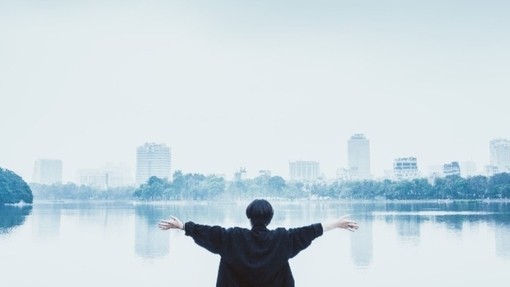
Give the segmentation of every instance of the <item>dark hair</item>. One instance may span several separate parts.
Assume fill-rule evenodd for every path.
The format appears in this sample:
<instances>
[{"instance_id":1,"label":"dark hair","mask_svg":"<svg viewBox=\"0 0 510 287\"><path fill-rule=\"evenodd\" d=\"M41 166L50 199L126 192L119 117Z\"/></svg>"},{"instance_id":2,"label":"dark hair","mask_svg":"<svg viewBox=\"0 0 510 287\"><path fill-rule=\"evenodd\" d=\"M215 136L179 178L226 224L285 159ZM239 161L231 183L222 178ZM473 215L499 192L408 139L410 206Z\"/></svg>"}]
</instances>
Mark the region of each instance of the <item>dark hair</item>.
<instances>
[{"instance_id":1,"label":"dark hair","mask_svg":"<svg viewBox=\"0 0 510 287\"><path fill-rule=\"evenodd\" d=\"M267 200L261 199L256 199L250 203L247 207L246 211L246 215L250 220L253 226L259 225L266 226L271 222L273 215L274 211L271 205Z\"/></svg>"}]
</instances>

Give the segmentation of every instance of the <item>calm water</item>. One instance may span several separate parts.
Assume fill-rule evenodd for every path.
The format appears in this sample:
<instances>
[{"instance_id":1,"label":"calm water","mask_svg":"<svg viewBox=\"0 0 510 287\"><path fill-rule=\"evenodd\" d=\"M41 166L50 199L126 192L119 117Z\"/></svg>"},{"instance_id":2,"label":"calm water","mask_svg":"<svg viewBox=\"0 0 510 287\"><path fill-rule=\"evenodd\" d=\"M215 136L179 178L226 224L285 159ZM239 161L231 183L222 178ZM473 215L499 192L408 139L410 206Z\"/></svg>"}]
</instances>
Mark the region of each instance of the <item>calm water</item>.
<instances>
[{"instance_id":1,"label":"calm water","mask_svg":"<svg viewBox=\"0 0 510 287\"><path fill-rule=\"evenodd\" d=\"M377 203L273 203L276 212L271 226L293 227L332 219L347 213L360 224L360 231L353 233L342 230L330 231L314 241L310 247L290 261L297 286L479 286L509 286L510 278L510 203L431 203L409 204ZM195 204L135 205L124 203L40 203L30 207L0 207L0 286L179 286L214 286L219 258L196 245L180 231L161 232L156 225L158 221L171 215L201 223L249 227L244 215L246 203L234 204Z\"/></svg>"}]
</instances>

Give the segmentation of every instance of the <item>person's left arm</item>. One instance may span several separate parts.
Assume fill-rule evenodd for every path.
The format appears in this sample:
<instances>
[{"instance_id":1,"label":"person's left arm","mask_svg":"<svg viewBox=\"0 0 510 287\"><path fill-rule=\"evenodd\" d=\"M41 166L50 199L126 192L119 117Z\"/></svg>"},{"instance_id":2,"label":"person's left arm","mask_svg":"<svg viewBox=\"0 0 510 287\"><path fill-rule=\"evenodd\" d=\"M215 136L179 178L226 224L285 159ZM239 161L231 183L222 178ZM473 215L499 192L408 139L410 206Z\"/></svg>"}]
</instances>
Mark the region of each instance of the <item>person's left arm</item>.
<instances>
[{"instance_id":1,"label":"person's left arm","mask_svg":"<svg viewBox=\"0 0 510 287\"><path fill-rule=\"evenodd\" d=\"M292 228L288 230L289 240L290 238L289 251L289 258L296 256L300 251L308 247L312 242L316 238L323 234L323 226L319 223L314 224L297 228Z\"/></svg>"}]
</instances>

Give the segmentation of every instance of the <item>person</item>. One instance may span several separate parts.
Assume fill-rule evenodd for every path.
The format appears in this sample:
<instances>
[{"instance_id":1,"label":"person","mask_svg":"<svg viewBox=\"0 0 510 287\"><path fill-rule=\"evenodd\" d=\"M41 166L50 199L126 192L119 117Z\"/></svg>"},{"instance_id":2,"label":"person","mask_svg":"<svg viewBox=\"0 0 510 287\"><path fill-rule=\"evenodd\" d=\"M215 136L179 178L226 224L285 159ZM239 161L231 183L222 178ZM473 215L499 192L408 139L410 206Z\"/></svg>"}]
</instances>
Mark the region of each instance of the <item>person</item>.
<instances>
[{"instance_id":1,"label":"person","mask_svg":"<svg viewBox=\"0 0 510 287\"><path fill-rule=\"evenodd\" d=\"M256 199L249 204L246 209L246 214L251 224L251 229L237 227L227 228L197 224L191 221L185 223L173 216L168 220L161 220L158 225L161 230L177 229L184 230L186 235L192 237L195 243L211 252L221 256L217 278L216 287L291 287L295 284L288 260L310 245L314 239L320 236L327 231L338 228L354 231L358 229L358 224L344 217L328 223L318 223L297 228L277 228L271 231L267 227L272 219L274 212L270 203L263 199Z\"/></svg>"}]
</instances>

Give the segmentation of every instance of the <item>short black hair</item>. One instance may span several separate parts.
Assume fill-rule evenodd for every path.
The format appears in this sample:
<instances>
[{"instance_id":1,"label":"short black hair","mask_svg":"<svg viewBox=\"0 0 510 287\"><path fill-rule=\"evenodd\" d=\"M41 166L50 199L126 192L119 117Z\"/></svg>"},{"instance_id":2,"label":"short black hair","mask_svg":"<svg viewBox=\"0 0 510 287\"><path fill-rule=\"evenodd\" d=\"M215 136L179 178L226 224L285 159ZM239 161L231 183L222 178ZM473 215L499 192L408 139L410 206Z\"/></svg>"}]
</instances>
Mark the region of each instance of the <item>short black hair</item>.
<instances>
[{"instance_id":1,"label":"short black hair","mask_svg":"<svg viewBox=\"0 0 510 287\"><path fill-rule=\"evenodd\" d=\"M273 215L274 211L271 205L267 200L261 199L256 199L250 203L247 207L246 211L246 215L250 220L253 226L259 225L266 226L271 222Z\"/></svg>"}]
</instances>

